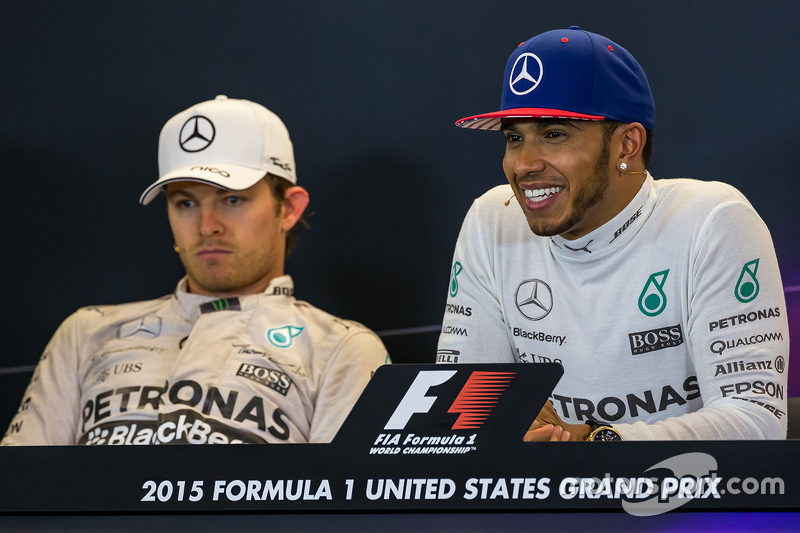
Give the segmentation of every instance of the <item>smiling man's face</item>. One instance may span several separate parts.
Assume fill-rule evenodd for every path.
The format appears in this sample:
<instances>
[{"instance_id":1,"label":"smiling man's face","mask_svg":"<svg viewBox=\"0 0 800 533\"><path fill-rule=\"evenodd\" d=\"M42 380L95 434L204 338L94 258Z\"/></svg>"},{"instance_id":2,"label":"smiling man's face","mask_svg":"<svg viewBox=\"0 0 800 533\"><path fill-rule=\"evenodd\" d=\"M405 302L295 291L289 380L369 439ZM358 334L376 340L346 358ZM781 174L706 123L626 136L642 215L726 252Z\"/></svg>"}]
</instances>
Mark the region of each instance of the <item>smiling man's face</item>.
<instances>
[{"instance_id":1,"label":"smiling man's face","mask_svg":"<svg viewBox=\"0 0 800 533\"><path fill-rule=\"evenodd\" d=\"M505 174L533 232L541 236L561 235L568 239L575 239L587 234L615 216L621 208L614 202L609 190L613 171L609 163L609 144L603 139L603 128L601 123L573 120L523 119L505 119L502 130L507 142L503 165Z\"/></svg>"},{"instance_id":2,"label":"smiling man's face","mask_svg":"<svg viewBox=\"0 0 800 533\"><path fill-rule=\"evenodd\" d=\"M286 225L285 208L275 199L269 186L263 179L244 191L230 191L209 185L190 181L173 182L166 186L168 216L180 257L188 276L189 292L213 296L225 297L263 291L272 279L283 274L284 250Z\"/></svg>"}]
</instances>

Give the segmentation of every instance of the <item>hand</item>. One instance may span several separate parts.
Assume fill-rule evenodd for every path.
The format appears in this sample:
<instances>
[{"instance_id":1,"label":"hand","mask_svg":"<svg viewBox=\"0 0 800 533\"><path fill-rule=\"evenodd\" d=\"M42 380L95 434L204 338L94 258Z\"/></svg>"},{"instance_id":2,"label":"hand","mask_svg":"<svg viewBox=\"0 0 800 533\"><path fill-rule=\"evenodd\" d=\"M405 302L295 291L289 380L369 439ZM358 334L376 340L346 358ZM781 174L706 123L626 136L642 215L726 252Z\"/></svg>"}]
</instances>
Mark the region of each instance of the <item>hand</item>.
<instances>
[{"instance_id":1,"label":"hand","mask_svg":"<svg viewBox=\"0 0 800 533\"><path fill-rule=\"evenodd\" d=\"M591 430L587 424L570 424L562 421L556 412L551 402L547 401L525 435L523 440L530 442L535 441L541 442L546 441L554 442L571 440L576 441L584 441Z\"/></svg>"},{"instance_id":2,"label":"hand","mask_svg":"<svg viewBox=\"0 0 800 533\"><path fill-rule=\"evenodd\" d=\"M547 424L536 429L531 429L527 431L523 439L528 442L546 442L569 441L571 436L570 432L565 430L560 426L555 426L551 424Z\"/></svg>"}]
</instances>

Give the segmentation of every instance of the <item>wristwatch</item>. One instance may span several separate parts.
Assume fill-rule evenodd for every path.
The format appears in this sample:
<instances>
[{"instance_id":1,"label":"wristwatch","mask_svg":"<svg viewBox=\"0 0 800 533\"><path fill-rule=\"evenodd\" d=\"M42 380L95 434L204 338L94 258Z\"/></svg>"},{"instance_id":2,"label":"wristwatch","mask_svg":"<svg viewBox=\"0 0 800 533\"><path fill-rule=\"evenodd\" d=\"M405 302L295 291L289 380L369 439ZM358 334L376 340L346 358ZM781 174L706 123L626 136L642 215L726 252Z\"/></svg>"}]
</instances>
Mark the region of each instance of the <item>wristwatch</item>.
<instances>
[{"instance_id":1,"label":"wristwatch","mask_svg":"<svg viewBox=\"0 0 800 533\"><path fill-rule=\"evenodd\" d=\"M592 420L588 420L586 423L590 428L590 432L586 438L586 441L622 441L623 439L619 432L616 430L609 424Z\"/></svg>"}]
</instances>

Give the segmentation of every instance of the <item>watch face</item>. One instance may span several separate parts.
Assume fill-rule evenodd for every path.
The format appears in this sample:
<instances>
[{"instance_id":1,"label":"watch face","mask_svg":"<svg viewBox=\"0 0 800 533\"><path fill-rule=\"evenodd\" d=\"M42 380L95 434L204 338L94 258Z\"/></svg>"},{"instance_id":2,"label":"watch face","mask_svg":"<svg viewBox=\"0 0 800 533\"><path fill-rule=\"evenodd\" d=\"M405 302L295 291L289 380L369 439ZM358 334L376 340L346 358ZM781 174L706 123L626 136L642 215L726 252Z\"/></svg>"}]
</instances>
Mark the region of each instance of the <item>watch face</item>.
<instances>
[{"instance_id":1,"label":"watch face","mask_svg":"<svg viewBox=\"0 0 800 533\"><path fill-rule=\"evenodd\" d=\"M593 441L622 441L621 437L613 430L609 428L602 428L597 431L594 436Z\"/></svg>"}]
</instances>

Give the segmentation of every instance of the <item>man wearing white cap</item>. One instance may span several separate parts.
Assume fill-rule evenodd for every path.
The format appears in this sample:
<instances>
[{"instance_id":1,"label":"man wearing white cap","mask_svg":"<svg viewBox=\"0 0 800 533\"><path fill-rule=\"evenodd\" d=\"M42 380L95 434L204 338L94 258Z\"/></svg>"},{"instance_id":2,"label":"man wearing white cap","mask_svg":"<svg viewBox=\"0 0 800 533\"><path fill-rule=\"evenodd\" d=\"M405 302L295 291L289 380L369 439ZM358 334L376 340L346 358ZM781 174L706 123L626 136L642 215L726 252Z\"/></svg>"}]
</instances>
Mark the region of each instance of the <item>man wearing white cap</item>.
<instances>
[{"instance_id":1,"label":"man wearing white cap","mask_svg":"<svg viewBox=\"0 0 800 533\"><path fill-rule=\"evenodd\" d=\"M309 202L307 191L297 186L293 150L285 125L275 114L253 102L218 96L215 100L201 103L171 118L163 128L159 140L159 180L146 189L139 201L146 205L163 190L166 194L169 220L179 254L187 273L173 294L153 301L79 309L63 323L45 349L18 411L2 441L2 445L76 444L99 445L190 443L271 443L330 442L376 368L389 360L385 347L374 333L357 323L339 319L293 298L293 280L282 272L289 234Z\"/></svg>"},{"instance_id":2,"label":"man wearing white cap","mask_svg":"<svg viewBox=\"0 0 800 533\"><path fill-rule=\"evenodd\" d=\"M477 198L466 217L456 247L439 351L441 362L561 362L564 374L525 440L781 439L786 435L786 393L789 338L782 282L768 229L743 194L722 183L684 179L655 180L648 170L656 108L645 73L629 52L603 36L574 27L546 32L521 43L507 61L500 110L459 120L458 127L502 131L507 143L502 167L508 182Z\"/></svg>"}]
</instances>

